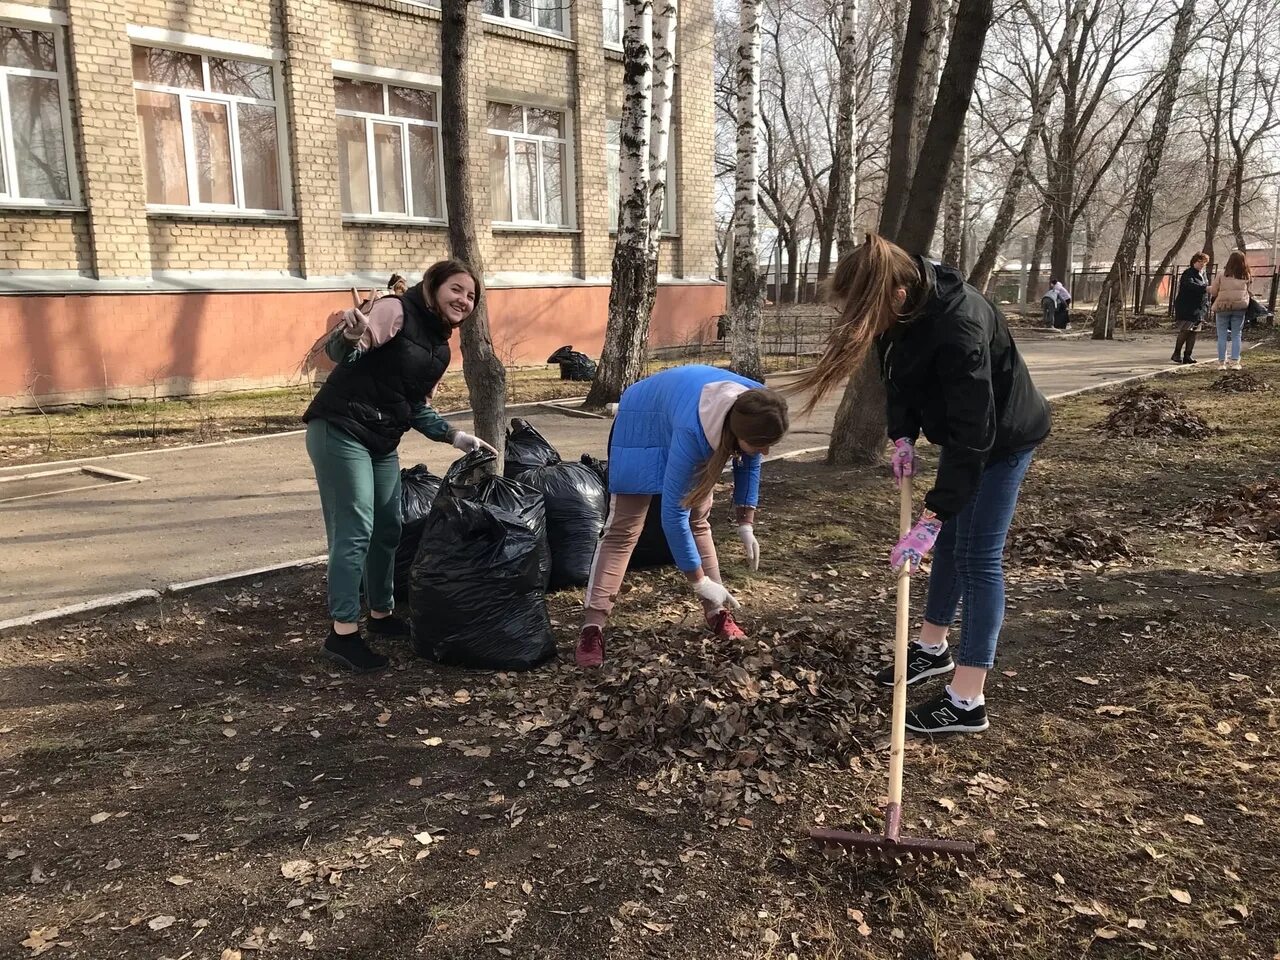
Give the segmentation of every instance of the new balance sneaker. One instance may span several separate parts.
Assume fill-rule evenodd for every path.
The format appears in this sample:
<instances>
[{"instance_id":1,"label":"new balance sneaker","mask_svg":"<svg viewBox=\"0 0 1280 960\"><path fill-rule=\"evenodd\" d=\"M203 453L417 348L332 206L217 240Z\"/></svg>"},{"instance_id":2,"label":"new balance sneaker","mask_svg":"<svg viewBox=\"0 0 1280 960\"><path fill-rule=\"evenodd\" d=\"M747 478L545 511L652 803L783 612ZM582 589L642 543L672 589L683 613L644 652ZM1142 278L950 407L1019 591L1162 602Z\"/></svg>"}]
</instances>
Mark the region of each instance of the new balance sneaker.
<instances>
[{"instance_id":1,"label":"new balance sneaker","mask_svg":"<svg viewBox=\"0 0 1280 960\"><path fill-rule=\"evenodd\" d=\"M575 652L575 659L578 666L584 668L594 668L602 665L604 656L604 640L601 628L593 625L587 625L581 629Z\"/></svg>"},{"instance_id":2,"label":"new balance sneaker","mask_svg":"<svg viewBox=\"0 0 1280 960\"><path fill-rule=\"evenodd\" d=\"M930 652L923 647L917 639L911 643L908 652L906 681L908 686L935 676L943 675L955 670L949 647L936 654ZM876 682L883 686L892 687L894 679L894 668L892 663L877 673Z\"/></svg>"},{"instance_id":3,"label":"new balance sneaker","mask_svg":"<svg viewBox=\"0 0 1280 960\"><path fill-rule=\"evenodd\" d=\"M987 730L989 725L984 702L967 709L954 702L948 691L945 690L933 698L917 707L907 709L905 728L915 734L928 735L958 733L975 733Z\"/></svg>"},{"instance_id":4,"label":"new balance sneaker","mask_svg":"<svg viewBox=\"0 0 1280 960\"><path fill-rule=\"evenodd\" d=\"M729 639L733 640L746 639L746 634L736 623L731 613L727 609L723 609L714 614L707 616L707 622L709 627L716 636L722 639Z\"/></svg>"},{"instance_id":5,"label":"new balance sneaker","mask_svg":"<svg viewBox=\"0 0 1280 960\"><path fill-rule=\"evenodd\" d=\"M401 618L393 614L387 617L379 618L369 617L367 621L367 632L372 635L387 638L402 638L410 635L409 625Z\"/></svg>"},{"instance_id":6,"label":"new balance sneaker","mask_svg":"<svg viewBox=\"0 0 1280 960\"><path fill-rule=\"evenodd\" d=\"M341 636L332 627L324 643L322 655L348 669L361 673L376 671L386 668L389 664L389 658L369 648L365 640L359 632Z\"/></svg>"}]
</instances>

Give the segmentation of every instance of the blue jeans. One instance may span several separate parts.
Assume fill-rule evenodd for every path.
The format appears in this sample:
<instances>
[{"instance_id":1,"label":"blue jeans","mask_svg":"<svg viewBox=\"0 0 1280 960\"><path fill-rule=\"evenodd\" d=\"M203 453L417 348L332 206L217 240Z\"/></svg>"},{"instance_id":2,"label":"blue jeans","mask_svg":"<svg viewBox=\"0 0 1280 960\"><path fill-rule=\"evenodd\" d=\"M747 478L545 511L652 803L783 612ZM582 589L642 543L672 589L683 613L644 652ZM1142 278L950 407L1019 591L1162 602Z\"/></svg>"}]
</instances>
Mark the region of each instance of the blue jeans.
<instances>
[{"instance_id":1,"label":"blue jeans","mask_svg":"<svg viewBox=\"0 0 1280 960\"><path fill-rule=\"evenodd\" d=\"M1244 311L1218 311L1216 315L1218 357L1219 363L1227 360L1227 342L1229 334L1231 342L1231 361L1239 361L1242 348L1242 335L1245 317Z\"/></svg>"},{"instance_id":2,"label":"blue jeans","mask_svg":"<svg viewBox=\"0 0 1280 960\"><path fill-rule=\"evenodd\" d=\"M983 473L976 494L963 510L944 524L934 547L925 614L926 621L937 626L951 627L962 599L964 604L957 661L960 666L990 669L994 663L997 642L1005 614L1004 547L1017 502L1020 486L1031 462L1034 448L1028 448L990 460ZM947 458L945 448L940 457Z\"/></svg>"}]
</instances>

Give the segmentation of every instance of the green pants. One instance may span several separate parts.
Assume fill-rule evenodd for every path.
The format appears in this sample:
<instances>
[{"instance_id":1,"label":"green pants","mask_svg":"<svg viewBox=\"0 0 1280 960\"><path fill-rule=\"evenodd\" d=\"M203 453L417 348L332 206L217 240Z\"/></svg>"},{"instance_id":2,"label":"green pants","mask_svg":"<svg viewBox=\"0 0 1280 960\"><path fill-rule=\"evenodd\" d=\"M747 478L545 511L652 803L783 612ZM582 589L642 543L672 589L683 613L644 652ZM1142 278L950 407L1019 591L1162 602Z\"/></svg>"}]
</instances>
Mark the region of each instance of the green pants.
<instances>
[{"instance_id":1,"label":"green pants","mask_svg":"<svg viewBox=\"0 0 1280 960\"><path fill-rule=\"evenodd\" d=\"M401 482L397 452L377 457L350 434L318 418L307 423L306 446L315 471L324 517L329 552L328 567L328 599L331 618L337 622L354 623L359 621L361 584L364 580L370 610L391 611L394 605L393 584L395 554L401 531Z\"/></svg>"}]
</instances>

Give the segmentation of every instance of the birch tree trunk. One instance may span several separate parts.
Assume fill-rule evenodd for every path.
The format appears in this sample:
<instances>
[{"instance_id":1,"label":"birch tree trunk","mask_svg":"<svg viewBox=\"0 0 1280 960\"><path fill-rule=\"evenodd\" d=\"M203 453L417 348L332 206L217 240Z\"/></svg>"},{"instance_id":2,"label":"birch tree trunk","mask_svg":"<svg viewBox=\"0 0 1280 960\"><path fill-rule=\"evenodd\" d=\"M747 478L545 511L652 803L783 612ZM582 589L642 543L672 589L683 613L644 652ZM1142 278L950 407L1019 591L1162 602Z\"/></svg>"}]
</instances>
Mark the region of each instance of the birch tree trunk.
<instances>
[{"instance_id":1,"label":"birch tree trunk","mask_svg":"<svg viewBox=\"0 0 1280 960\"><path fill-rule=\"evenodd\" d=\"M1195 12L1195 0L1186 0L1178 14L1169 55L1163 78L1163 86L1152 129L1138 174L1135 195L1116 256L1102 286L1095 311L1093 339L1110 339L1114 326L1114 318L1123 306L1128 282L1132 275L1138 244L1149 216L1174 106L1177 100L1180 74L1190 45L1190 34Z\"/></svg>"},{"instance_id":2,"label":"birch tree trunk","mask_svg":"<svg viewBox=\"0 0 1280 960\"><path fill-rule=\"evenodd\" d=\"M649 156L649 217L648 252L651 280L656 295L659 248L666 204L668 173L668 158L674 88L675 48L679 9L677 0L658 0L653 25L653 50ZM648 315L645 322L647 335Z\"/></svg>"},{"instance_id":3,"label":"birch tree trunk","mask_svg":"<svg viewBox=\"0 0 1280 960\"><path fill-rule=\"evenodd\" d=\"M967 226L967 199L969 155L968 130L966 126L950 164L944 200L944 219L942 245L942 261L964 272L964 237Z\"/></svg>"},{"instance_id":4,"label":"birch tree trunk","mask_svg":"<svg viewBox=\"0 0 1280 960\"><path fill-rule=\"evenodd\" d=\"M839 66L837 96L836 152L832 162L832 176L834 180L830 188L835 197L835 234L839 256L843 257L856 246L854 222L857 198L856 189L857 104L856 100L858 0L842 0L839 38L837 52Z\"/></svg>"},{"instance_id":5,"label":"birch tree trunk","mask_svg":"<svg viewBox=\"0 0 1280 960\"><path fill-rule=\"evenodd\" d=\"M480 32L480 7L469 0L441 0L441 44L442 66L441 116L450 255L468 266L476 276L483 279L485 268L476 238L472 164L471 110L484 111L483 91L472 100L468 58L471 36ZM460 337L464 372L477 435L498 449L497 463L501 465L506 429L506 370L493 348L484 285L479 283L473 315L461 326Z\"/></svg>"},{"instance_id":6,"label":"birch tree trunk","mask_svg":"<svg viewBox=\"0 0 1280 960\"><path fill-rule=\"evenodd\" d=\"M741 0L739 45L737 55L737 157L735 183L733 286L733 310L731 318L731 364L736 373L752 379L763 380L763 365L760 353L762 293L758 264L759 148L760 100L761 0Z\"/></svg>"},{"instance_id":7,"label":"birch tree trunk","mask_svg":"<svg viewBox=\"0 0 1280 960\"><path fill-rule=\"evenodd\" d=\"M1019 198L1047 120L1048 114L1058 90L1064 65L1069 51L1074 43L1076 32L1086 13L1087 0L1077 0L1072 9L1056 49L1046 77L1033 104L1031 120L991 228L969 276L969 283L985 292L1000 251L1007 239L1015 216ZM1034 18L1029 6L1026 11Z\"/></svg>"},{"instance_id":8,"label":"birch tree trunk","mask_svg":"<svg viewBox=\"0 0 1280 960\"><path fill-rule=\"evenodd\" d=\"M625 24L623 34L624 78L624 99L620 138L619 214L613 260L608 319L600 363L584 406L596 409L619 400L623 391L642 376L644 348L655 294L656 268L656 242L654 246L654 275L650 278L651 212L650 169L653 96L653 0L625 0Z\"/></svg>"}]
</instances>

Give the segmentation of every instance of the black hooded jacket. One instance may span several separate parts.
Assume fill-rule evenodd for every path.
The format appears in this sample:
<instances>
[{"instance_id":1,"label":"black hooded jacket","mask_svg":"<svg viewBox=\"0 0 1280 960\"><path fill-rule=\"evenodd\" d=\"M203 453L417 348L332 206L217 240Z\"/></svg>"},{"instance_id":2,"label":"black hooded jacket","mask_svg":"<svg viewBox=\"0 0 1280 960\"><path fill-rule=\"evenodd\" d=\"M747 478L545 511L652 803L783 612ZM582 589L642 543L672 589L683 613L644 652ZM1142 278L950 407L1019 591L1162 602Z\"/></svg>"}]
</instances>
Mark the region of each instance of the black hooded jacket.
<instances>
[{"instance_id":1,"label":"black hooded jacket","mask_svg":"<svg viewBox=\"0 0 1280 960\"><path fill-rule=\"evenodd\" d=\"M876 340L886 389L889 438L916 440L921 432L942 450L935 484L925 498L926 505L945 521L964 509L975 494L987 461L1040 443L1050 433L1049 403L1035 387L999 310L951 267L916 258L926 285L915 311Z\"/></svg>"},{"instance_id":2,"label":"black hooded jacket","mask_svg":"<svg viewBox=\"0 0 1280 960\"><path fill-rule=\"evenodd\" d=\"M423 403L447 369L451 358L449 343L451 328L426 302L422 282L398 298L403 306L403 326L394 337L375 350L368 351L350 363L341 363L331 372L305 413L302 420L323 419L351 434L377 456L395 451L402 436L411 427L414 408Z\"/></svg>"}]
</instances>

